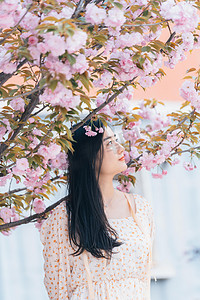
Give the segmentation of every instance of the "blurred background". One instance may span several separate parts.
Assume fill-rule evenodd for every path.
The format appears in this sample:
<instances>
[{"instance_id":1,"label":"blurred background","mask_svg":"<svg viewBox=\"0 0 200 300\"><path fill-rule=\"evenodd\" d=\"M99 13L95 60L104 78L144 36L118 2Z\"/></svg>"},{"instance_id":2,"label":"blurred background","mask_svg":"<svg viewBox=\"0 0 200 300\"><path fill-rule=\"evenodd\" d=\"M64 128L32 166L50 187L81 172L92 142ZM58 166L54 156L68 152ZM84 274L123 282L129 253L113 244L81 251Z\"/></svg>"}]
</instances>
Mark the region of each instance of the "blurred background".
<instances>
[{"instance_id":1,"label":"blurred background","mask_svg":"<svg viewBox=\"0 0 200 300\"><path fill-rule=\"evenodd\" d=\"M151 204L153 208L156 230L153 251L153 261L151 295L151 300L200 300L200 165L197 159L196 162L197 168L189 172L184 169L183 162L187 160L187 154L181 156L181 164L171 167L166 165L162 166L169 172L163 179L153 179L148 171L142 171L137 174L137 180L135 188L132 192L140 194L146 198ZM0 300L47 300L48 298L43 282L44 275L43 266L42 245L39 238L39 233L32 223L27 225L23 225L13 231L11 236L7 236L0 235ZM140 90L134 93L134 99L154 98L165 102L165 112L174 110L179 108L180 103L179 89L183 81L182 79L185 75L186 69L199 66L199 56L197 51L193 51L193 53L188 55L188 59L178 64L175 70L164 69L168 76L155 86L145 91ZM65 186L46 204L50 205L65 195L66 191ZM153 280L155 276L157 281Z\"/></svg>"}]
</instances>

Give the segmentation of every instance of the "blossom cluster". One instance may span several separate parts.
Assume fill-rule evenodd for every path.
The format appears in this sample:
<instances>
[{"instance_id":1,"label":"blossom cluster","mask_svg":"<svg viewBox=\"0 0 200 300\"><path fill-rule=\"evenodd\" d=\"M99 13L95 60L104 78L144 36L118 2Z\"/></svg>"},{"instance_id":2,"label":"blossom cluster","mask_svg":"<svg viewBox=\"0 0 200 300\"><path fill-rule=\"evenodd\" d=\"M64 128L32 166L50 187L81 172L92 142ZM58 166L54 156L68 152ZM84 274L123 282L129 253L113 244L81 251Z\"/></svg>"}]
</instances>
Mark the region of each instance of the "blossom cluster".
<instances>
[{"instance_id":1,"label":"blossom cluster","mask_svg":"<svg viewBox=\"0 0 200 300\"><path fill-rule=\"evenodd\" d=\"M53 92L50 88L46 88L44 92L40 97L41 104L42 103L49 103L53 106L57 106L58 105L67 109L68 110L71 108L75 108L80 102L80 96L78 95L73 95L71 90L67 88L65 88L59 81L56 88Z\"/></svg>"},{"instance_id":2,"label":"blossom cluster","mask_svg":"<svg viewBox=\"0 0 200 300\"><path fill-rule=\"evenodd\" d=\"M187 135L186 121L181 120L184 126L172 126L172 122L179 124L179 117L166 117L156 111L154 104L150 105L144 101L135 108L134 89L139 87L146 89L154 85L164 76L163 65L173 68L186 58L186 52L200 48L198 4L191 1L164 0L156 4L151 1L139 0L98 2L86 1L84 6L79 0L67 1L58 1L2 0L0 4L0 59L1 81L0 92L1 100L7 101L0 114L0 139L2 151L0 186L5 187L14 179L17 184L21 183L29 193L16 194L11 192L11 198L3 198L5 205L0 211L0 221L6 223L18 220L22 207L17 205L23 199L36 214L45 211L44 199L56 189L52 182L55 176L59 183L68 166L66 152L72 147L70 130L66 124L81 121L79 113L86 109L89 115L94 107L98 109L97 115L112 122L117 120L123 127L122 131L126 149L124 153L126 163L133 163L122 175L118 189L128 192L134 180L133 173L143 169L149 170L154 178L161 178L168 173L163 168L164 161L176 166L180 162L176 157L172 157ZM180 94L198 115L200 107L199 85L192 79L185 81L180 89ZM86 136L91 137L104 132L103 128L93 129L89 126L84 126ZM169 30L169 38L167 43L159 40L163 30L167 26ZM191 161L184 164L185 170L191 170L196 167ZM7 83L8 78L18 76L19 84ZM35 226L40 229L43 221L39 219ZM200 124L196 123L188 129L196 130ZM188 143L199 139L194 134ZM46 109L47 114L44 118L39 115ZM161 173L154 172L157 166Z\"/></svg>"}]
</instances>

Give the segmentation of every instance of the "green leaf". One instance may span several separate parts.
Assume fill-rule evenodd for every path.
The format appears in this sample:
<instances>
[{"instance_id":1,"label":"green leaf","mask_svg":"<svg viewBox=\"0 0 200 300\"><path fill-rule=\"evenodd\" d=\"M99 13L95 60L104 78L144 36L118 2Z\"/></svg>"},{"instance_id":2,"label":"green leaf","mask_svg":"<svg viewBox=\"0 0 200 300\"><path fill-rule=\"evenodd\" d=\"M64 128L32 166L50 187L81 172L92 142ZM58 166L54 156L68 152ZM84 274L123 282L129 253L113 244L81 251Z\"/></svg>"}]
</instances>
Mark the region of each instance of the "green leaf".
<instances>
[{"instance_id":1,"label":"green leaf","mask_svg":"<svg viewBox=\"0 0 200 300\"><path fill-rule=\"evenodd\" d=\"M108 38L106 35L101 34L99 35L94 36L94 38L99 44L104 45ZM99 60L99 57L98 58Z\"/></svg>"},{"instance_id":2,"label":"green leaf","mask_svg":"<svg viewBox=\"0 0 200 300\"><path fill-rule=\"evenodd\" d=\"M49 16L45 18L44 17L43 21L53 21L57 22L60 21L56 18L52 16Z\"/></svg>"},{"instance_id":3,"label":"green leaf","mask_svg":"<svg viewBox=\"0 0 200 300\"><path fill-rule=\"evenodd\" d=\"M113 2L113 5L120 9L124 8L123 7L123 5L122 4L117 2Z\"/></svg>"},{"instance_id":4,"label":"green leaf","mask_svg":"<svg viewBox=\"0 0 200 300\"><path fill-rule=\"evenodd\" d=\"M148 10L146 10L143 12L143 16L147 16L148 14Z\"/></svg>"},{"instance_id":5,"label":"green leaf","mask_svg":"<svg viewBox=\"0 0 200 300\"><path fill-rule=\"evenodd\" d=\"M147 46L143 46L145 47L142 47L141 52L151 52L151 47Z\"/></svg>"},{"instance_id":6,"label":"green leaf","mask_svg":"<svg viewBox=\"0 0 200 300\"><path fill-rule=\"evenodd\" d=\"M52 80L49 85L49 86L52 91L53 93L56 88L58 83L58 80Z\"/></svg>"},{"instance_id":7,"label":"green leaf","mask_svg":"<svg viewBox=\"0 0 200 300\"><path fill-rule=\"evenodd\" d=\"M196 68L191 68L187 70L186 73L192 72L197 70L196 69Z\"/></svg>"},{"instance_id":8,"label":"green leaf","mask_svg":"<svg viewBox=\"0 0 200 300\"><path fill-rule=\"evenodd\" d=\"M89 80L85 75L81 75L80 74L79 79L83 85L87 90L89 93L90 88L88 87L90 87Z\"/></svg>"},{"instance_id":9,"label":"green leaf","mask_svg":"<svg viewBox=\"0 0 200 300\"><path fill-rule=\"evenodd\" d=\"M194 125L200 135L200 124L196 124Z\"/></svg>"},{"instance_id":10,"label":"green leaf","mask_svg":"<svg viewBox=\"0 0 200 300\"><path fill-rule=\"evenodd\" d=\"M71 65L75 64L76 62L76 60L74 56L70 54L66 53L68 54L66 55L68 60Z\"/></svg>"}]
</instances>

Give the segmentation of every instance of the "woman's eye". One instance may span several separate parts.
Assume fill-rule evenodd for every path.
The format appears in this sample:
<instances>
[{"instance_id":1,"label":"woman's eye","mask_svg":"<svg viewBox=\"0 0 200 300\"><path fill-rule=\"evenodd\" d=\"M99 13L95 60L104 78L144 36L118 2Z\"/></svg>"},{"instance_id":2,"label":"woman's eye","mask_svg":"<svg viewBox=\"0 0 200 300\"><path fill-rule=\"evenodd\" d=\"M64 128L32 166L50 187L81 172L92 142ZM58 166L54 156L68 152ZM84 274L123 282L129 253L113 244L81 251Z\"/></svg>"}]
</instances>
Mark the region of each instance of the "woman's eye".
<instances>
[{"instance_id":1,"label":"woman's eye","mask_svg":"<svg viewBox=\"0 0 200 300\"><path fill-rule=\"evenodd\" d=\"M111 143L112 145L112 141L109 141L107 145L109 145Z\"/></svg>"}]
</instances>

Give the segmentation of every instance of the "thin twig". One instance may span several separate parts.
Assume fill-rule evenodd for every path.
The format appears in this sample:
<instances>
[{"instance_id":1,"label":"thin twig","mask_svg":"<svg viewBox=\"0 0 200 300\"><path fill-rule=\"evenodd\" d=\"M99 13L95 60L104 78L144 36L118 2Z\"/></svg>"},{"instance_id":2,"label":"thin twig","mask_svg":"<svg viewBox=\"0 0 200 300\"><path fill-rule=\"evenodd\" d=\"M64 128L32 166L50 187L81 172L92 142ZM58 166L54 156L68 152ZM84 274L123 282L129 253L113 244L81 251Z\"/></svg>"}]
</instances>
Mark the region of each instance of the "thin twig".
<instances>
[{"instance_id":1,"label":"thin twig","mask_svg":"<svg viewBox=\"0 0 200 300\"><path fill-rule=\"evenodd\" d=\"M81 11L84 3L84 0L80 0L79 3L78 3L76 8L72 16L72 18L77 18L77 17Z\"/></svg>"},{"instance_id":2,"label":"thin twig","mask_svg":"<svg viewBox=\"0 0 200 300\"><path fill-rule=\"evenodd\" d=\"M108 104L114 100L119 94L123 92L125 88L133 82L137 77L135 77L127 83L115 93L107 100L100 105L100 106L95 109L83 119L80 123L76 125L71 129L70 129L72 133L82 126L85 122L91 119L94 115Z\"/></svg>"},{"instance_id":3,"label":"thin twig","mask_svg":"<svg viewBox=\"0 0 200 300\"><path fill-rule=\"evenodd\" d=\"M25 59L18 64L17 68L13 73L7 74L6 74L3 72L0 73L0 87L14 75L16 71L20 69L27 61L26 57Z\"/></svg>"},{"instance_id":4,"label":"thin twig","mask_svg":"<svg viewBox=\"0 0 200 300\"><path fill-rule=\"evenodd\" d=\"M18 226L19 225L25 224L36 221L38 219L44 219L46 213L50 212L52 210L56 207L61 203L67 199L67 197L64 197L58 201L47 208L44 212L37 214L35 214L31 216L25 218L14 222L6 223L2 225L0 225L0 231L3 230Z\"/></svg>"},{"instance_id":5,"label":"thin twig","mask_svg":"<svg viewBox=\"0 0 200 300\"><path fill-rule=\"evenodd\" d=\"M30 9L33 5L34 4L30 4L30 5L25 13L18 22L8 34L1 40L0 41L0 45L13 33L23 19L26 15Z\"/></svg>"},{"instance_id":6,"label":"thin twig","mask_svg":"<svg viewBox=\"0 0 200 300\"><path fill-rule=\"evenodd\" d=\"M185 152L190 152L190 154L193 150L200 149L200 146L196 146L198 147L191 147L191 148L186 150L176 151L175 152L170 155L172 156L178 154L187 153Z\"/></svg>"},{"instance_id":7,"label":"thin twig","mask_svg":"<svg viewBox=\"0 0 200 300\"><path fill-rule=\"evenodd\" d=\"M4 98L2 99L0 99L0 101L5 101L19 98L20 97L29 96L27 95L32 95L32 94L45 88L47 87L45 86L41 87L34 88L33 90L32 90L28 92L16 95L16 96Z\"/></svg>"}]
</instances>

